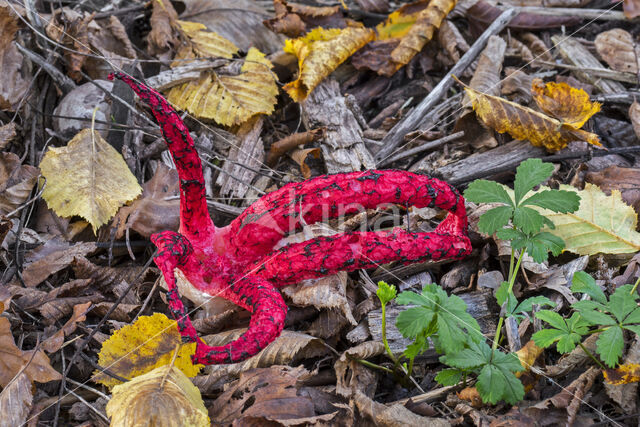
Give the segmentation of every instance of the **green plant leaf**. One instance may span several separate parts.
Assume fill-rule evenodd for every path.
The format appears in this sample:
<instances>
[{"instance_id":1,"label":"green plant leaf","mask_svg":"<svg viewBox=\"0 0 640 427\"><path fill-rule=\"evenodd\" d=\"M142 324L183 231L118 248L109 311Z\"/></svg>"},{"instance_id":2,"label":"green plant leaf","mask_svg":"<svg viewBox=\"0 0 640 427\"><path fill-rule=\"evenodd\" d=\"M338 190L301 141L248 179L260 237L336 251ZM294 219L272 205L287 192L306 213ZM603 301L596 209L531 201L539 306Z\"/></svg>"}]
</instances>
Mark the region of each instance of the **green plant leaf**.
<instances>
[{"instance_id":1,"label":"green plant leaf","mask_svg":"<svg viewBox=\"0 0 640 427\"><path fill-rule=\"evenodd\" d=\"M452 386L457 384L461 381L463 372L459 369L451 368L446 368L437 373L435 380L443 386Z\"/></svg>"},{"instance_id":2,"label":"green plant leaf","mask_svg":"<svg viewBox=\"0 0 640 427\"><path fill-rule=\"evenodd\" d=\"M542 263L548 259L548 253L550 252L555 256L559 255L562 251L564 247L564 243L562 239L548 232L542 232L528 238L524 242L524 246L527 252L533 259L536 263Z\"/></svg>"},{"instance_id":3,"label":"green plant leaf","mask_svg":"<svg viewBox=\"0 0 640 427\"><path fill-rule=\"evenodd\" d=\"M513 217L513 224L526 234L531 234L539 232L545 223L545 217L533 209L528 207L518 207L514 210Z\"/></svg>"},{"instance_id":4,"label":"green plant leaf","mask_svg":"<svg viewBox=\"0 0 640 427\"><path fill-rule=\"evenodd\" d=\"M613 326L600 333L596 342L596 350L606 365L612 368L616 365L622 353L624 345L623 330L618 326Z\"/></svg>"},{"instance_id":5,"label":"green plant leaf","mask_svg":"<svg viewBox=\"0 0 640 427\"><path fill-rule=\"evenodd\" d=\"M404 337L414 339L420 335L424 329L428 328L433 319L435 312L429 307L419 306L421 307L415 307L409 308L399 313L396 319L396 326Z\"/></svg>"},{"instance_id":6,"label":"green plant leaf","mask_svg":"<svg viewBox=\"0 0 640 427\"><path fill-rule=\"evenodd\" d=\"M514 205L511 198L503 186L494 181L482 180L476 180L469 184L469 185L464 192L465 199L475 203L502 203L513 207Z\"/></svg>"},{"instance_id":7,"label":"green plant leaf","mask_svg":"<svg viewBox=\"0 0 640 427\"><path fill-rule=\"evenodd\" d=\"M513 212L513 208L510 206L499 206L488 211L483 214L478 222L478 229L482 232L491 235L508 224Z\"/></svg>"},{"instance_id":8,"label":"green plant leaf","mask_svg":"<svg viewBox=\"0 0 640 427\"><path fill-rule=\"evenodd\" d=\"M397 292L395 286L390 285L383 281L379 281L378 284L378 288L376 293L382 304L384 305L393 300L396 296Z\"/></svg>"},{"instance_id":9,"label":"green plant leaf","mask_svg":"<svg viewBox=\"0 0 640 427\"><path fill-rule=\"evenodd\" d=\"M425 351L429 348L428 342L424 335L419 335L413 343L407 346L403 353L405 356L411 360L415 359L417 356Z\"/></svg>"},{"instance_id":10,"label":"green plant leaf","mask_svg":"<svg viewBox=\"0 0 640 427\"><path fill-rule=\"evenodd\" d=\"M607 299L604 293L596 283L594 279L590 275L583 271L578 271L574 273L572 281L571 291L575 293L584 293L590 296L594 300L600 303L605 304L607 303Z\"/></svg>"},{"instance_id":11,"label":"green plant leaf","mask_svg":"<svg viewBox=\"0 0 640 427\"><path fill-rule=\"evenodd\" d=\"M577 193L569 191L559 190L544 190L534 194L522 202L520 206L531 205L536 206L556 212L567 213L576 211L580 205L580 198Z\"/></svg>"},{"instance_id":12,"label":"green plant leaf","mask_svg":"<svg viewBox=\"0 0 640 427\"><path fill-rule=\"evenodd\" d=\"M548 298L543 296L533 296L535 297L530 297L524 300L518 305L514 311L516 313L522 313L531 312L533 308L533 305L537 305L541 307L547 306L554 307L556 306L556 303L552 301Z\"/></svg>"},{"instance_id":13,"label":"green plant leaf","mask_svg":"<svg viewBox=\"0 0 640 427\"><path fill-rule=\"evenodd\" d=\"M532 338L537 345L544 348L550 346L553 342L557 342L557 348L560 353L566 353L573 350L578 342L581 340L582 336L588 333L588 322L581 318L580 313L574 313L571 318L567 321L559 314L549 310L542 310L536 313L536 317L544 321L553 327L553 329L544 329L533 334Z\"/></svg>"},{"instance_id":14,"label":"green plant leaf","mask_svg":"<svg viewBox=\"0 0 640 427\"><path fill-rule=\"evenodd\" d=\"M580 309L579 312L582 318L589 322L592 325L610 326L617 324L616 320L611 316L596 310L590 309Z\"/></svg>"},{"instance_id":15,"label":"green plant leaf","mask_svg":"<svg viewBox=\"0 0 640 427\"><path fill-rule=\"evenodd\" d=\"M536 186L540 184L552 175L554 168L553 164L549 163L543 163L540 159L532 158L523 162L518 166L514 183L515 204L518 206L525 195Z\"/></svg>"},{"instance_id":16,"label":"green plant leaf","mask_svg":"<svg viewBox=\"0 0 640 427\"><path fill-rule=\"evenodd\" d=\"M616 290L610 297L608 307L610 312L614 315L618 322L623 323L626 317L637 308L636 300L629 293L631 285L626 285L618 288Z\"/></svg>"}]
</instances>

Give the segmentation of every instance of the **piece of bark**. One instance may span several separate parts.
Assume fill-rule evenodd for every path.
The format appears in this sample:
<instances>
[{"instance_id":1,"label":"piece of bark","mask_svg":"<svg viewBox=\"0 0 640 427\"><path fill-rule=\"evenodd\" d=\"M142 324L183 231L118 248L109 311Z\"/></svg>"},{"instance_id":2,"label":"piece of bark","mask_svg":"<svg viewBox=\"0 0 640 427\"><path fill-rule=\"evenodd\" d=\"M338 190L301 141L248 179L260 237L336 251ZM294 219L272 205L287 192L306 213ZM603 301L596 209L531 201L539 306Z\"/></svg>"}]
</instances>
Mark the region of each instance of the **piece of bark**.
<instances>
[{"instance_id":1,"label":"piece of bark","mask_svg":"<svg viewBox=\"0 0 640 427\"><path fill-rule=\"evenodd\" d=\"M529 158L536 157L542 157L545 153L543 148L533 146L527 141L512 141L512 142L484 152L474 154L457 162L442 167L433 172L434 175L455 185L473 180L476 175L502 167L510 165L515 169L521 162ZM417 172L423 170L419 166L410 170Z\"/></svg>"},{"instance_id":2,"label":"piece of bark","mask_svg":"<svg viewBox=\"0 0 640 427\"><path fill-rule=\"evenodd\" d=\"M256 174L255 170L259 169L264 158L264 146L260 136L262 129L264 119L261 117L256 117L243 124L238 131L237 136L240 141L238 145L231 148L228 156L222 169L222 172L218 177L216 184L220 185L220 194L224 196L239 198L243 198L247 191Z\"/></svg>"},{"instance_id":3,"label":"piece of bark","mask_svg":"<svg viewBox=\"0 0 640 427\"><path fill-rule=\"evenodd\" d=\"M556 35L551 38L557 50L565 61L574 66L582 68L595 68L606 69L577 39L570 37L563 37ZM595 86L603 93L616 93L625 91L624 87L621 83L611 80L599 78L587 72L576 69L574 72L579 79Z\"/></svg>"},{"instance_id":4,"label":"piece of bark","mask_svg":"<svg viewBox=\"0 0 640 427\"><path fill-rule=\"evenodd\" d=\"M373 157L364 144L361 128L353 112L348 108L345 98L340 92L338 83L332 79L326 79L316 88L302 104L305 124L308 129L326 127L326 135L321 146L328 173L349 172L375 168L375 163Z\"/></svg>"}]
</instances>

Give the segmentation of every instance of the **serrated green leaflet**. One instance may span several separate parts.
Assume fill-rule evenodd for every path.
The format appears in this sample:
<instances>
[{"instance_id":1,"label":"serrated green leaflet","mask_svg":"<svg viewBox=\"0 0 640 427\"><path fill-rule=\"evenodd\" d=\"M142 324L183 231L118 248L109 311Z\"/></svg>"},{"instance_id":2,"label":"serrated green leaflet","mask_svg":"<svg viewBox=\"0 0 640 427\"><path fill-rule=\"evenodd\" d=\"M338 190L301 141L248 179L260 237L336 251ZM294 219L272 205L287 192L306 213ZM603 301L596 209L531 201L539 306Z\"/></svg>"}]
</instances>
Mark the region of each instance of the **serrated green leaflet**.
<instances>
[{"instance_id":1,"label":"serrated green leaflet","mask_svg":"<svg viewBox=\"0 0 640 427\"><path fill-rule=\"evenodd\" d=\"M482 180L477 180L472 182L464 192L465 199L475 203L502 203L513 207L514 205L511 198L503 186L494 181Z\"/></svg>"},{"instance_id":2,"label":"serrated green leaflet","mask_svg":"<svg viewBox=\"0 0 640 427\"><path fill-rule=\"evenodd\" d=\"M553 172L554 166L550 163L544 163L539 159L529 159L521 163L516 170L516 177L514 183L514 192L516 207L525 195L536 186L538 185L550 177Z\"/></svg>"}]
</instances>

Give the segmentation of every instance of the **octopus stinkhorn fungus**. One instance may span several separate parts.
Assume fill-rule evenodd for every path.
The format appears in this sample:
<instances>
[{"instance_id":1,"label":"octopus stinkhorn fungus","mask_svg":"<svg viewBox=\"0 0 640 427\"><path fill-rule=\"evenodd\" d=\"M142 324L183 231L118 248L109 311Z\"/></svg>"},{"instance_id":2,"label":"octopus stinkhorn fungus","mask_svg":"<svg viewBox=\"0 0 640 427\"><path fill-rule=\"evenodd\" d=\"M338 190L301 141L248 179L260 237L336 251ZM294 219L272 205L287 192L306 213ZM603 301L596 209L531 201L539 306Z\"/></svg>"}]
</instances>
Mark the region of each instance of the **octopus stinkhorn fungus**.
<instances>
[{"instance_id":1,"label":"octopus stinkhorn fungus","mask_svg":"<svg viewBox=\"0 0 640 427\"><path fill-rule=\"evenodd\" d=\"M178 114L158 92L121 73L110 75L127 83L150 108L160 126L177 168L180 180L180 232L164 231L153 235L151 239L158 249L155 261L167 282L169 307L185 341L197 343L193 363L224 364L242 361L256 354L279 336L283 328L287 307L277 288L312 278L317 278L338 272L370 268L393 261L409 264L429 259L459 259L471 253L471 246L467 233L467 219L463 197L449 184L426 176L397 170L373 170L322 176L298 183L291 183L260 198L227 226L218 229L210 218L205 197L205 186L201 162L188 130ZM387 203L421 207L439 207L450 212L433 232L411 232L398 228L386 231L348 232L327 237L320 237L274 249L283 237L307 224L375 207ZM248 330L236 340L222 346L208 346L198 335L180 298L174 273L178 268L192 285L204 294L220 296L250 311L252 315Z\"/></svg>"}]
</instances>

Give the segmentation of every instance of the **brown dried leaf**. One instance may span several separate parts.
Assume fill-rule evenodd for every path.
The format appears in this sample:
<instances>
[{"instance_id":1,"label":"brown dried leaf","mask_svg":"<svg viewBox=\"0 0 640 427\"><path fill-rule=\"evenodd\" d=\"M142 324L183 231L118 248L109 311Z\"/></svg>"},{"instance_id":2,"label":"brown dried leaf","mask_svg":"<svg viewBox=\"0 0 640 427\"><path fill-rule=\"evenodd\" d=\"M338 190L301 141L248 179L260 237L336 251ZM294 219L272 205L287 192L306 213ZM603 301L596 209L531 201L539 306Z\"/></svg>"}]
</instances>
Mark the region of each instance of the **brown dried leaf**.
<instances>
[{"instance_id":1,"label":"brown dried leaf","mask_svg":"<svg viewBox=\"0 0 640 427\"><path fill-rule=\"evenodd\" d=\"M268 153L267 154L266 163L272 166L275 164L279 157L291 150L299 146L314 142L324 137L325 132L325 128L318 128L306 132L296 133L288 136L272 144Z\"/></svg>"},{"instance_id":2,"label":"brown dried leaf","mask_svg":"<svg viewBox=\"0 0 640 427\"><path fill-rule=\"evenodd\" d=\"M321 7L304 5L304 4L289 3L284 0L274 0L275 18L263 21L265 26L275 32L284 34L289 37L297 37L303 34L309 29L317 27L328 28L343 28L347 25L340 10L340 6Z\"/></svg>"},{"instance_id":3,"label":"brown dried leaf","mask_svg":"<svg viewBox=\"0 0 640 427\"><path fill-rule=\"evenodd\" d=\"M380 13L384 13L388 12L389 8L389 4L388 0L355 0L362 10L370 12Z\"/></svg>"},{"instance_id":4,"label":"brown dried leaf","mask_svg":"<svg viewBox=\"0 0 640 427\"><path fill-rule=\"evenodd\" d=\"M323 278L315 280L313 286L309 286L306 281L299 284L288 286L282 289L282 293L286 296L291 299L293 303L299 306L312 306L318 309L336 309L343 313L352 325L357 325L352 313L346 294L347 275L344 271L340 273Z\"/></svg>"},{"instance_id":5,"label":"brown dried leaf","mask_svg":"<svg viewBox=\"0 0 640 427\"><path fill-rule=\"evenodd\" d=\"M0 127L0 150L4 150L7 145L14 139L17 133L16 130L16 126L15 122L9 122L11 123L1 126Z\"/></svg>"},{"instance_id":6,"label":"brown dried leaf","mask_svg":"<svg viewBox=\"0 0 640 427\"><path fill-rule=\"evenodd\" d=\"M22 370L29 380L44 383L55 380L59 380L63 377L58 372L51 367L49 359L42 350L38 350L34 356L34 350L28 351L21 351L15 344L11 331L11 326L9 320L5 317L0 317L0 386L4 388Z\"/></svg>"},{"instance_id":7,"label":"brown dried leaf","mask_svg":"<svg viewBox=\"0 0 640 427\"><path fill-rule=\"evenodd\" d=\"M292 420L315 416L314 404L310 396L303 396L300 392L300 383L312 375L304 367L272 366L267 368L252 369L241 373L239 379L226 387L225 391L213 402L209 409L209 415L219 423L223 424L232 423L239 425L247 425L244 417L261 417L267 420Z\"/></svg>"},{"instance_id":8,"label":"brown dried leaf","mask_svg":"<svg viewBox=\"0 0 640 427\"><path fill-rule=\"evenodd\" d=\"M298 59L299 75L295 81L289 83L284 86L285 91L297 102L303 101L316 86L326 77L358 50L374 39L375 35L374 31L366 28L349 27L344 29L330 29L316 28L301 38L286 40L284 51L295 55Z\"/></svg>"},{"instance_id":9,"label":"brown dried leaf","mask_svg":"<svg viewBox=\"0 0 640 427\"><path fill-rule=\"evenodd\" d=\"M64 50L64 55L68 64L68 75L79 83L83 78L82 69L86 62L89 54L91 54L89 43L89 32L90 28L100 31L99 25L93 20L94 14L84 13L82 14L65 7L61 9L57 9L54 13L46 28L47 35L55 40L59 43L64 44L68 49Z\"/></svg>"},{"instance_id":10,"label":"brown dried leaf","mask_svg":"<svg viewBox=\"0 0 640 427\"><path fill-rule=\"evenodd\" d=\"M575 16L563 16L539 15L523 12L521 12L509 22L508 28L519 30L535 30L555 28L575 25L581 22L582 18ZM472 32L477 35L481 34L488 26L496 20L503 10L483 0L480 0L467 10L466 17L470 21Z\"/></svg>"},{"instance_id":11,"label":"brown dried leaf","mask_svg":"<svg viewBox=\"0 0 640 427\"><path fill-rule=\"evenodd\" d=\"M74 307L72 316L59 331L42 342L42 348L50 354L59 350L64 342L64 338L74 332L77 326L77 323L84 321L91 305L91 301L83 304L79 304Z\"/></svg>"},{"instance_id":12,"label":"brown dried leaf","mask_svg":"<svg viewBox=\"0 0 640 427\"><path fill-rule=\"evenodd\" d=\"M120 208L112 221L113 224L117 224L116 238L122 238L128 229L135 231L144 237L148 237L157 232L165 230L177 231L180 223L179 212L179 183L177 171L168 167L161 163L151 179L143 185L143 194L131 203Z\"/></svg>"},{"instance_id":13,"label":"brown dried leaf","mask_svg":"<svg viewBox=\"0 0 640 427\"><path fill-rule=\"evenodd\" d=\"M551 116L576 129L581 128L591 116L600 111L601 104L595 102L591 103L589 95L584 90L574 88L565 83L558 83L550 82L545 84L541 79L537 78L532 81L532 94L535 101L538 106L542 111Z\"/></svg>"},{"instance_id":14,"label":"brown dried leaf","mask_svg":"<svg viewBox=\"0 0 640 427\"><path fill-rule=\"evenodd\" d=\"M392 61L396 63L396 70L405 65L416 55L421 51L425 44L429 42L432 38L435 30L439 28L443 20L453 8L456 4L456 0L432 0L426 9L422 10L418 15L415 23L401 40L399 45L392 51L391 56Z\"/></svg>"},{"instance_id":15,"label":"brown dried leaf","mask_svg":"<svg viewBox=\"0 0 640 427\"><path fill-rule=\"evenodd\" d=\"M438 417L439 418L424 417L416 414L408 409L404 406L398 403L386 405L376 402L361 391L356 391L353 397L356 406L361 413L372 420L376 426L419 426L442 427L448 427L452 424L448 420Z\"/></svg>"},{"instance_id":16,"label":"brown dried leaf","mask_svg":"<svg viewBox=\"0 0 640 427\"><path fill-rule=\"evenodd\" d=\"M22 274L23 280L26 286L31 287L35 287L51 275L67 267L73 261L75 257L81 256L85 256L97 250L97 246L95 242L86 242L74 245L62 250L56 251L39 260L26 265Z\"/></svg>"},{"instance_id":17,"label":"brown dried leaf","mask_svg":"<svg viewBox=\"0 0 640 427\"><path fill-rule=\"evenodd\" d=\"M637 138L640 138L640 104L636 101L630 106L629 111L629 117L633 126L634 133L636 134Z\"/></svg>"},{"instance_id":18,"label":"brown dried leaf","mask_svg":"<svg viewBox=\"0 0 640 427\"><path fill-rule=\"evenodd\" d=\"M613 70L637 74L640 69L640 47L635 43L631 34L622 29L617 28L599 33L595 39L595 46L597 51L600 56Z\"/></svg>"},{"instance_id":19,"label":"brown dried leaf","mask_svg":"<svg viewBox=\"0 0 640 427\"><path fill-rule=\"evenodd\" d=\"M205 368L207 375L194 378L194 382L200 390L206 391L222 378L229 376L235 376L250 369L268 367L274 365L286 365L295 360L301 360L326 354L327 350L320 339L306 334L284 330L278 338L255 356L243 362L226 365L210 365ZM219 346L238 338L247 329L243 328L223 332L218 334L205 336L202 338L210 345Z\"/></svg>"},{"instance_id":20,"label":"brown dried leaf","mask_svg":"<svg viewBox=\"0 0 640 427\"><path fill-rule=\"evenodd\" d=\"M598 135L574 128L556 119L531 109L514 103L505 99L478 92L466 86L465 90L470 97L477 115L485 124L500 133L508 133L514 138L520 140L529 140L533 146L542 146L551 151L556 151L566 146L569 142L579 140L586 141L594 145L601 146Z\"/></svg>"},{"instance_id":21,"label":"brown dried leaf","mask_svg":"<svg viewBox=\"0 0 640 427\"><path fill-rule=\"evenodd\" d=\"M446 18L442 23L437 34L439 43L447 52L450 58L455 62L460 61L460 52L464 53L469 50L470 47L456 26L456 25Z\"/></svg>"},{"instance_id":22,"label":"brown dried leaf","mask_svg":"<svg viewBox=\"0 0 640 427\"><path fill-rule=\"evenodd\" d=\"M640 16L640 0L623 0L623 10L625 15L628 19L632 19Z\"/></svg>"},{"instance_id":23,"label":"brown dried leaf","mask_svg":"<svg viewBox=\"0 0 640 427\"><path fill-rule=\"evenodd\" d=\"M20 373L17 377L12 380L11 384L0 392L0 414L2 414L2 419L0 425L5 426L22 426L26 420L31 408L33 404L33 400L32 385L28 377L25 373Z\"/></svg>"},{"instance_id":24,"label":"brown dried leaf","mask_svg":"<svg viewBox=\"0 0 640 427\"><path fill-rule=\"evenodd\" d=\"M614 190L618 190L621 192L623 201L635 208L636 212L640 212L640 169L636 168L627 168L616 166L611 166L598 172L588 172L585 177L585 181L596 185L608 195Z\"/></svg>"},{"instance_id":25,"label":"brown dried leaf","mask_svg":"<svg viewBox=\"0 0 640 427\"><path fill-rule=\"evenodd\" d=\"M299 149L294 150L290 154L291 157L299 166L302 174L305 179L309 179L311 176L311 170L309 166L305 162L306 158L310 155L317 160L320 156L321 152L320 148L315 147L317 148Z\"/></svg>"},{"instance_id":26,"label":"brown dried leaf","mask_svg":"<svg viewBox=\"0 0 640 427\"><path fill-rule=\"evenodd\" d=\"M9 7L5 1L0 1L0 71L3 77L3 82L0 86L0 109L4 109L13 111L22 100L28 90L30 77L27 74L27 69L23 65L24 58L15 45L14 38L18 29L18 20L14 15L11 7Z\"/></svg>"},{"instance_id":27,"label":"brown dried leaf","mask_svg":"<svg viewBox=\"0 0 640 427\"><path fill-rule=\"evenodd\" d=\"M150 20L151 28L148 37L148 47L150 54L155 55L166 53L173 46L178 46L178 38L173 26L177 20L178 16L170 1L164 0L153 0L152 5L152 12Z\"/></svg>"},{"instance_id":28,"label":"brown dried leaf","mask_svg":"<svg viewBox=\"0 0 640 427\"><path fill-rule=\"evenodd\" d=\"M39 174L38 168L29 165L21 164L20 158L15 154L8 152L0 152L0 214L6 214L14 210L24 203L29 197Z\"/></svg>"},{"instance_id":29,"label":"brown dried leaf","mask_svg":"<svg viewBox=\"0 0 640 427\"><path fill-rule=\"evenodd\" d=\"M541 39L533 33L527 32L520 35L520 38L529 49L535 57L533 66L535 65L535 61L553 62L553 57L549 49Z\"/></svg>"},{"instance_id":30,"label":"brown dried leaf","mask_svg":"<svg viewBox=\"0 0 640 427\"><path fill-rule=\"evenodd\" d=\"M356 373L366 369L356 359L366 359L385 353L384 345L379 341L367 341L345 351L334 364L337 379L336 386L336 393L342 396L347 397L351 396L354 391L364 388L362 383L366 381L365 376L360 379Z\"/></svg>"}]
</instances>

